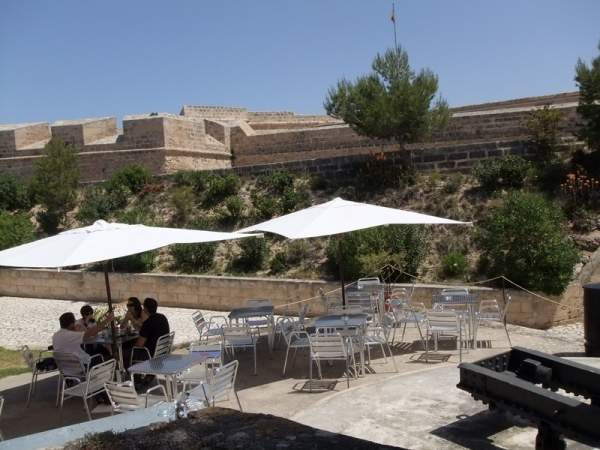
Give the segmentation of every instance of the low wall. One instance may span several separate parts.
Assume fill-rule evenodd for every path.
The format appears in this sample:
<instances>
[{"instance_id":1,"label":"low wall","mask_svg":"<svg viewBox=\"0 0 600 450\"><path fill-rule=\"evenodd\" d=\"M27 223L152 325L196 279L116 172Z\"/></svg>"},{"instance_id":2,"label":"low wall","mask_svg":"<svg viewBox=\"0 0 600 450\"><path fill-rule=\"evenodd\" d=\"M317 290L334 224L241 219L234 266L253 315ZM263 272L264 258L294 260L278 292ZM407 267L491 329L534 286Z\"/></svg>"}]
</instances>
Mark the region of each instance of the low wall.
<instances>
[{"instance_id":1,"label":"low wall","mask_svg":"<svg viewBox=\"0 0 600 450\"><path fill-rule=\"evenodd\" d=\"M116 304L131 296L156 298L161 305L177 307L226 311L243 304L248 298L269 298L277 306L313 297L311 313L320 314L323 306L319 298L319 289L330 291L336 289L340 284L318 280L300 280L165 274L133 274L111 273L110 278L112 295ZM105 301L106 296L103 272L99 272L11 269L2 268L0 272L0 295L7 296L61 299L83 301ZM537 298L521 291L506 290L513 297L508 313L508 322L535 328L545 328L581 318L581 289L575 290L560 306ZM419 285L412 298L430 307L432 296L446 285ZM502 302L502 291L486 288L472 288L481 299L496 299ZM295 312L299 307L293 304L288 310ZM283 308L277 312L285 313Z\"/></svg>"}]
</instances>

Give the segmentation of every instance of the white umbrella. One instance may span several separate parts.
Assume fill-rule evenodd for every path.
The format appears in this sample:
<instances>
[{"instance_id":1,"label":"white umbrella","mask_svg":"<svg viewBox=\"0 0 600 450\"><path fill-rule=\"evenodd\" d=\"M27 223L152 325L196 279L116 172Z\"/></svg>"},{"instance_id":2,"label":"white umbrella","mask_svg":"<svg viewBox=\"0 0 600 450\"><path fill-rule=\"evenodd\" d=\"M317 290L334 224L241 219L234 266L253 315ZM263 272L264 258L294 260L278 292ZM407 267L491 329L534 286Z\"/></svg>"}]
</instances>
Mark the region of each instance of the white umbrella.
<instances>
[{"instance_id":1,"label":"white umbrella","mask_svg":"<svg viewBox=\"0 0 600 450\"><path fill-rule=\"evenodd\" d=\"M468 225L472 222L462 222L414 212L368 204L349 201L339 198L266 221L240 230L241 233L259 231L268 232L281 235L291 239L298 239L334 235L383 225L400 224L451 224ZM342 279L342 296L345 301L342 272L340 269L340 275Z\"/></svg>"},{"instance_id":2,"label":"white umbrella","mask_svg":"<svg viewBox=\"0 0 600 450\"><path fill-rule=\"evenodd\" d=\"M101 219L90 226L66 231L53 236L0 251L0 266L40 268L58 268L110 260L117 258L155 249L172 244L201 243L243 238L258 235L156 227L106 222ZM112 303L108 273L108 264L105 264L104 272L109 310L112 311Z\"/></svg>"}]
</instances>

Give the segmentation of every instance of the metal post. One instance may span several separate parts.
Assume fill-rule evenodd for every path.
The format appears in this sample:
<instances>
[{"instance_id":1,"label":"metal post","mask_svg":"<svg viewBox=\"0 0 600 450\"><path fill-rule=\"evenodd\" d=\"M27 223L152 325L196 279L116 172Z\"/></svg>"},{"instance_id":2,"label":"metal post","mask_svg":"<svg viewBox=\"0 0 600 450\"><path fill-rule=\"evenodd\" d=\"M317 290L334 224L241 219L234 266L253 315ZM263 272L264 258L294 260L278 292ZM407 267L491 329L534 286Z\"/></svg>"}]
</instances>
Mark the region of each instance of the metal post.
<instances>
[{"instance_id":1,"label":"metal post","mask_svg":"<svg viewBox=\"0 0 600 450\"><path fill-rule=\"evenodd\" d=\"M112 300L110 286L108 273L109 265L110 261L104 261L104 274L106 290L109 314L113 312ZM119 351L116 340L117 339L115 327L114 320L111 320L111 333L112 339L111 346L114 357L118 359L119 355ZM124 369L121 366L119 369L120 370Z\"/></svg>"},{"instance_id":2,"label":"metal post","mask_svg":"<svg viewBox=\"0 0 600 450\"><path fill-rule=\"evenodd\" d=\"M337 238L337 254L339 273L341 285L342 297L342 306L345 307L346 303L345 295L345 291L343 271L342 261L341 254L341 236L337 234L336 240Z\"/></svg>"}]
</instances>

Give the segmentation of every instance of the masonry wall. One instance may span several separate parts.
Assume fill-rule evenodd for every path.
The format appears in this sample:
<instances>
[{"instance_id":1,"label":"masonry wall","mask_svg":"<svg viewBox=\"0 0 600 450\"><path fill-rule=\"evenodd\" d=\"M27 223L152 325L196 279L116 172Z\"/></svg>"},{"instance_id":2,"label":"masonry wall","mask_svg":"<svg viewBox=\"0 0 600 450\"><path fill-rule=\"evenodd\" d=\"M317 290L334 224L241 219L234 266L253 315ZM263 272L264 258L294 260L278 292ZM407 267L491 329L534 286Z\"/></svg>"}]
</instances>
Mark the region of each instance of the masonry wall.
<instances>
[{"instance_id":1,"label":"masonry wall","mask_svg":"<svg viewBox=\"0 0 600 450\"><path fill-rule=\"evenodd\" d=\"M130 296L144 297L151 296L157 299L161 305L178 307L227 311L243 304L248 298L270 298L278 309L277 313L286 313L286 304L313 298L310 302L312 314L320 314L324 311L319 295L319 289L328 292L338 288L339 284L317 280L296 280L165 274L127 274L115 273L110 275L111 291L115 303L123 302ZM9 296L103 302L106 298L104 277L102 272L60 271L2 268L0 272L0 295ZM559 306L520 291L506 290L513 298L508 311L508 322L541 329L581 318L581 288L580 294L565 300L558 298ZM422 302L431 307L431 297L445 286L437 285L419 285L413 295L413 300ZM502 304L502 291L490 289L473 289L480 299L496 299ZM299 304L287 305L288 312L295 313Z\"/></svg>"}]
</instances>

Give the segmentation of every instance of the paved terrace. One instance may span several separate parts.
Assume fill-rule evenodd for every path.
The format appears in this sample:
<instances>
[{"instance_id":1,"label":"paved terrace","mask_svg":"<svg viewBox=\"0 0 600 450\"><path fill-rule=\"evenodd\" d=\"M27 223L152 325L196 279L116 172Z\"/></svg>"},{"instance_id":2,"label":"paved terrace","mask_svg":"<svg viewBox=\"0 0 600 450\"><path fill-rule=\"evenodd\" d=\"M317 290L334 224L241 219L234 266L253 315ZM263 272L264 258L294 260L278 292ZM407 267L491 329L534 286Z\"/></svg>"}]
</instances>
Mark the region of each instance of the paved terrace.
<instances>
[{"instance_id":1,"label":"paved terrace","mask_svg":"<svg viewBox=\"0 0 600 450\"><path fill-rule=\"evenodd\" d=\"M486 407L455 387L458 381L458 354L451 346L440 351L440 357L424 362L415 330L409 329L404 343L393 347L398 368L398 372L375 351L371 373L363 378L352 380L348 390L340 366L324 367L324 376L331 381L331 390L309 393L301 390L308 376L307 355L299 352L295 365L284 378L281 373L285 349L278 348L270 355L264 342L259 348L258 376L252 376L252 356L250 352L235 352L241 364L237 384L240 398L245 411L272 414L326 430L345 434L385 444L415 449L497 449L501 448L524 449L534 448L536 430L525 426L516 419L489 412ZM54 406L56 377L44 378L38 385L38 392L29 409L25 408L26 391L30 376L26 374L0 380L0 389L6 400L4 413L0 421L0 430L6 439L85 421L86 417L80 399L67 400L61 415ZM0 297L0 307L3 311L0 330L0 346L16 346L24 343L40 346L47 343L59 314L67 310L78 311L82 303L50 300L16 299ZM565 356L582 355L583 341L581 325L575 324L544 331L513 326L509 327L513 344ZM480 328L479 337L486 347L463 354L463 361L477 360L509 349L502 327ZM164 308L180 343L188 338L193 340L195 331L190 317L192 310ZM569 442L569 449L589 448L580 444ZM17 448L6 440L0 448ZM234 403L221 406L234 407Z\"/></svg>"}]
</instances>

